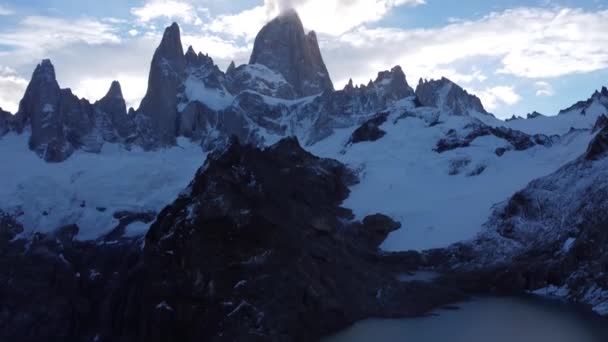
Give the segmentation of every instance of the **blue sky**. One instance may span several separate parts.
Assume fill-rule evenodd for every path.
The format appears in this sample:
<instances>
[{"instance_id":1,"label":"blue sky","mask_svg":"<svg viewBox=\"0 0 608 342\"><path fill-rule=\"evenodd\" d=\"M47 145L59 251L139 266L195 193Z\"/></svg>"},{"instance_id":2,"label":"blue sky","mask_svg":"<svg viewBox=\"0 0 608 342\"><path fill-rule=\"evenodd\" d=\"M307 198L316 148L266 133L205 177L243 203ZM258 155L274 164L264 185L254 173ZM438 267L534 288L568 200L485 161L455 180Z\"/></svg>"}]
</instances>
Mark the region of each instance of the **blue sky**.
<instances>
[{"instance_id":1,"label":"blue sky","mask_svg":"<svg viewBox=\"0 0 608 342\"><path fill-rule=\"evenodd\" d=\"M254 0L235 1L213 0L114 0L94 1L72 0L0 0L0 107L14 111L36 64L43 58L51 58L56 67L58 79L62 87L69 87L78 95L94 101L104 95L113 79L120 81L129 104L136 107L146 88L149 63L165 26L176 20L181 25L184 44L213 57L221 69L234 60L238 63L247 63L255 35L265 22L286 8L296 7L307 29L317 31L325 60L336 87L341 89L350 77L357 83L365 83L378 72L399 64L405 70L409 84L415 87L419 78L448 77L481 98L487 109L500 117L523 115L534 110L551 115L579 100L586 99L595 90L608 83L608 0L531 0L462 1L428 0Z\"/></svg>"}]
</instances>

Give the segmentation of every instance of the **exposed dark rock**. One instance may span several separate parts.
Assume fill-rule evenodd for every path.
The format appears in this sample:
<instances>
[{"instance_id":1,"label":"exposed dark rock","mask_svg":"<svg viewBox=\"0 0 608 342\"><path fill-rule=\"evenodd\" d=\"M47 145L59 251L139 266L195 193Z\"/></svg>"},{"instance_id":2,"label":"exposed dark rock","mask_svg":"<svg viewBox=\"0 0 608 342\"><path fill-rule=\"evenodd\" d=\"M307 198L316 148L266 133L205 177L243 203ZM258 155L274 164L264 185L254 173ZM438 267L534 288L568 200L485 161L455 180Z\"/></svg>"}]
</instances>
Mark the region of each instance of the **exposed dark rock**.
<instances>
[{"instance_id":1,"label":"exposed dark rock","mask_svg":"<svg viewBox=\"0 0 608 342\"><path fill-rule=\"evenodd\" d=\"M120 301L115 295L128 278L128 271L139 258L139 244L134 241L125 241L109 245L73 240L79 229L74 225L64 227L51 234L37 234L29 239L15 239L15 232L20 232L23 228L4 213L0 222L0 327L0 341L93 341L100 332L112 326L125 303Z\"/></svg>"},{"instance_id":2,"label":"exposed dark rock","mask_svg":"<svg viewBox=\"0 0 608 342\"><path fill-rule=\"evenodd\" d=\"M321 55L315 32L306 34L299 17L295 11L291 10L282 14L264 26L256 37L252 54L250 60L250 64L261 64L281 74L294 89L298 96L305 96L314 95L326 91L333 91L333 85Z\"/></svg>"},{"instance_id":3,"label":"exposed dark rock","mask_svg":"<svg viewBox=\"0 0 608 342\"><path fill-rule=\"evenodd\" d=\"M526 118L529 119L533 119L541 117L545 117L546 116L536 111L533 112L528 114L527 114Z\"/></svg>"},{"instance_id":4,"label":"exposed dark rock","mask_svg":"<svg viewBox=\"0 0 608 342\"><path fill-rule=\"evenodd\" d=\"M592 133L594 133L608 126L608 118L606 115L602 114L597 119L592 130Z\"/></svg>"},{"instance_id":5,"label":"exposed dark rock","mask_svg":"<svg viewBox=\"0 0 608 342\"><path fill-rule=\"evenodd\" d=\"M418 100L423 106L435 107L440 109L453 115L467 115L474 112L488 114L484 108L479 98L470 94L453 82L445 78L438 80L424 81L421 78L415 92Z\"/></svg>"},{"instance_id":6,"label":"exposed dark rock","mask_svg":"<svg viewBox=\"0 0 608 342\"><path fill-rule=\"evenodd\" d=\"M460 174L466 167L470 165L471 161L471 159L467 157L463 158L462 158L451 160L450 163L448 173L448 174L452 176Z\"/></svg>"},{"instance_id":7,"label":"exposed dark rock","mask_svg":"<svg viewBox=\"0 0 608 342\"><path fill-rule=\"evenodd\" d=\"M133 301L142 308L135 324L128 325L140 339L149 341L192 340L308 341L337 330L360 318L372 315L382 317L420 313L431 303L436 304L460 297L458 293L428 285L398 283L384 265L376 251L378 244L399 224L381 215L368 216L362 223L348 223L352 213L338 206L348 193L347 185L355 181L353 174L336 161L317 158L302 150L295 139L286 139L265 150L240 145L234 140L224 153L214 155L199 172L187 191L161 213L147 235L143 267L138 273L144 278L132 288L138 288L141 300Z\"/></svg>"},{"instance_id":8,"label":"exposed dark rock","mask_svg":"<svg viewBox=\"0 0 608 342\"><path fill-rule=\"evenodd\" d=\"M1 137L5 134L11 130L12 126L13 117L11 113L3 111L1 107L0 109L0 137Z\"/></svg>"},{"instance_id":9,"label":"exposed dark rock","mask_svg":"<svg viewBox=\"0 0 608 342\"><path fill-rule=\"evenodd\" d=\"M179 26L174 22L170 27L166 28L161 42L155 52L151 63L147 91L137 112L137 122L142 145L147 149L174 144L177 133L177 109L178 101L177 96L179 88L182 84L187 61L182 48Z\"/></svg>"},{"instance_id":10,"label":"exposed dark rock","mask_svg":"<svg viewBox=\"0 0 608 342\"><path fill-rule=\"evenodd\" d=\"M351 137L349 143L354 144L366 141L374 141L378 140L383 137L387 133L379 128L386 121L388 117L388 113L380 113L373 118L367 121L358 128L353 132Z\"/></svg>"},{"instance_id":11,"label":"exposed dark rock","mask_svg":"<svg viewBox=\"0 0 608 342\"><path fill-rule=\"evenodd\" d=\"M101 134L104 140L110 142L125 142L134 132L134 125L133 118L127 115L126 103L123 97L121 86L118 81L113 81L106 95L94 104L97 127L101 130Z\"/></svg>"},{"instance_id":12,"label":"exposed dark rock","mask_svg":"<svg viewBox=\"0 0 608 342\"><path fill-rule=\"evenodd\" d=\"M585 154L585 158L588 160L597 160L603 158L608 150L608 127L604 127L593 139L590 144Z\"/></svg>"},{"instance_id":13,"label":"exposed dark rock","mask_svg":"<svg viewBox=\"0 0 608 342\"><path fill-rule=\"evenodd\" d=\"M451 129L446 133L446 137L439 140L434 150L439 153L459 148L468 147L477 138L484 136L492 135L505 140L510 143L515 150L519 151L526 150L534 146L539 145L550 147L553 145L553 138L545 135L539 134L531 136L518 130L502 127L493 127L479 123L475 124L471 124L465 127L465 131L466 135L462 136L457 130ZM500 148L495 151L498 156L502 156L508 149Z\"/></svg>"}]
</instances>

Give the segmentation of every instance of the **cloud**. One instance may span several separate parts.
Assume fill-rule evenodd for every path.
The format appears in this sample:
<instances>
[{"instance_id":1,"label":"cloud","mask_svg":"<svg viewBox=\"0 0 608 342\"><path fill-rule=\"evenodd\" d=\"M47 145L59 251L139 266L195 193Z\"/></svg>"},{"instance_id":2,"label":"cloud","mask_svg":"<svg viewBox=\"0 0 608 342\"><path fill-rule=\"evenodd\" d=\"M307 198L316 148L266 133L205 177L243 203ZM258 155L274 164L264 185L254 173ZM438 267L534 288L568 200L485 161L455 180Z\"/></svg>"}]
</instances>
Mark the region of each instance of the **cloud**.
<instances>
[{"instance_id":1,"label":"cloud","mask_svg":"<svg viewBox=\"0 0 608 342\"><path fill-rule=\"evenodd\" d=\"M493 110L502 105L513 105L517 103L522 99L520 95L516 93L514 87L510 86L496 86L477 91L470 89L470 92L478 96L481 100L484 106L488 110Z\"/></svg>"},{"instance_id":2,"label":"cloud","mask_svg":"<svg viewBox=\"0 0 608 342\"><path fill-rule=\"evenodd\" d=\"M0 107L7 111L14 113L17 111L19 101L23 95L27 86L28 82L17 73L14 69L4 66L0 66Z\"/></svg>"},{"instance_id":3,"label":"cloud","mask_svg":"<svg viewBox=\"0 0 608 342\"><path fill-rule=\"evenodd\" d=\"M197 15L197 12L193 5L185 1L173 0L150 0L145 3L144 6L131 9L131 13L136 16L138 21L142 23L147 23L155 19L160 18L176 19L188 24L200 23L200 19Z\"/></svg>"},{"instance_id":4,"label":"cloud","mask_svg":"<svg viewBox=\"0 0 608 342\"><path fill-rule=\"evenodd\" d=\"M535 82L535 86L537 87L536 96L553 96L554 94L554 90L552 86L552 85L547 82L543 81L537 81L539 82Z\"/></svg>"},{"instance_id":5,"label":"cloud","mask_svg":"<svg viewBox=\"0 0 608 342\"><path fill-rule=\"evenodd\" d=\"M478 20L454 23L441 28L405 30L394 28L377 28L371 29L360 27L339 37L338 41L328 43L335 49L349 49L349 55L375 61L386 66L401 63L408 73L420 74L425 71L444 68L461 61L481 58L498 62L497 73L526 78L552 78L574 73L582 73L608 68L608 35L603 34L608 30L608 11L586 12L582 10L562 9L518 8L488 15Z\"/></svg>"},{"instance_id":6,"label":"cloud","mask_svg":"<svg viewBox=\"0 0 608 342\"><path fill-rule=\"evenodd\" d=\"M83 43L94 45L109 43L118 43L122 40L116 33L116 29L109 24L91 19L80 19L72 20L53 17L35 16L28 16L21 21L16 28L6 31L0 32L0 45L5 45L12 49L11 53L18 53L24 55L34 55L41 56L47 51L64 47L72 44ZM8 54L5 51L3 55Z\"/></svg>"},{"instance_id":7,"label":"cloud","mask_svg":"<svg viewBox=\"0 0 608 342\"><path fill-rule=\"evenodd\" d=\"M4 6L5 5L0 4L0 16L4 16L13 15L15 12Z\"/></svg>"},{"instance_id":8,"label":"cloud","mask_svg":"<svg viewBox=\"0 0 608 342\"><path fill-rule=\"evenodd\" d=\"M296 9L306 28L313 29L318 33L336 36L344 33L356 27L366 23L375 22L381 19L393 8L406 5L414 6L424 4L426 0L335 0L331 1L325 0L265 0L263 5L252 8L233 15L223 15L215 18L205 27L212 32L219 33L226 33L236 37L240 36L249 40L253 39L260 28L270 19L289 9Z\"/></svg>"}]
</instances>

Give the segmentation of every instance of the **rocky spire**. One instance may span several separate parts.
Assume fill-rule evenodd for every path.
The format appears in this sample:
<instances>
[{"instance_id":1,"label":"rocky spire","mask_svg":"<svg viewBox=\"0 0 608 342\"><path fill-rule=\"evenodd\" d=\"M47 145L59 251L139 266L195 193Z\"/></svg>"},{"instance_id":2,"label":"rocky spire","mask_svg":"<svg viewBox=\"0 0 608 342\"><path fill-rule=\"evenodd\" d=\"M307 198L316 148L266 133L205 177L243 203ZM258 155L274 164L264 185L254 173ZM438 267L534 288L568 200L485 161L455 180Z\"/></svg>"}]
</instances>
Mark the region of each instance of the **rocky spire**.
<instances>
[{"instance_id":1,"label":"rocky spire","mask_svg":"<svg viewBox=\"0 0 608 342\"><path fill-rule=\"evenodd\" d=\"M54 67L49 59L44 59L41 63L37 65L22 100L20 101L19 110L16 117L17 121L17 128L20 132L27 125L31 126L31 134L29 142L30 148L37 153L47 161L61 161L71 154L73 150L72 146L65 140L64 126L60 110L61 96L61 90L56 80Z\"/></svg>"},{"instance_id":2,"label":"rocky spire","mask_svg":"<svg viewBox=\"0 0 608 342\"><path fill-rule=\"evenodd\" d=\"M236 68L234 60L233 62L232 60L226 71L226 74L231 74Z\"/></svg>"},{"instance_id":3,"label":"rocky spire","mask_svg":"<svg viewBox=\"0 0 608 342\"><path fill-rule=\"evenodd\" d=\"M161 42L156 50L151 63L147 92L141 103L137 113L145 119L141 121L139 129L145 139L141 142L144 148L151 149L163 146L174 144L177 128L177 99L178 89L181 85L186 66L186 57L183 52L179 26L175 23L166 28Z\"/></svg>"},{"instance_id":4,"label":"rocky spire","mask_svg":"<svg viewBox=\"0 0 608 342\"><path fill-rule=\"evenodd\" d=\"M197 63L198 59L198 57L192 46L189 46L185 55L185 59L187 64L192 65Z\"/></svg>"},{"instance_id":5,"label":"rocky spire","mask_svg":"<svg viewBox=\"0 0 608 342\"><path fill-rule=\"evenodd\" d=\"M315 32L306 34L299 16L294 10L290 10L274 19L264 26L258 34L255 40L253 52L250 59L250 64L261 64L281 74L293 87L298 96L307 96L320 93L328 90L333 91L333 85L326 67L323 61Z\"/></svg>"},{"instance_id":6,"label":"rocky spire","mask_svg":"<svg viewBox=\"0 0 608 342\"><path fill-rule=\"evenodd\" d=\"M110 88L104 98L121 100L124 102L121 86L119 82L115 80L111 84Z\"/></svg>"},{"instance_id":7,"label":"rocky spire","mask_svg":"<svg viewBox=\"0 0 608 342\"><path fill-rule=\"evenodd\" d=\"M95 112L97 119L96 121L99 126L103 139L110 142L119 142L124 141L127 137L133 133L133 126L132 119L127 114L126 104L122 92L119 81L113 81L106 95L94 104Z\"/></svg>"}]
</instances>

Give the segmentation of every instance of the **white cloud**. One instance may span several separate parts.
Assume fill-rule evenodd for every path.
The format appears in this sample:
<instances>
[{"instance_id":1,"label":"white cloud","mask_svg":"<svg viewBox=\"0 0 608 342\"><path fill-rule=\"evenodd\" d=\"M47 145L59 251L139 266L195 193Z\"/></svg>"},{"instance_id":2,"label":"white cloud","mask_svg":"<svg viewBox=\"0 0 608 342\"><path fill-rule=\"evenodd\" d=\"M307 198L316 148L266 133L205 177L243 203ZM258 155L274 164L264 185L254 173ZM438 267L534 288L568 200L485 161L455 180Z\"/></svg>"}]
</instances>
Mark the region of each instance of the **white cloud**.
<instances>
[{"instance_id":1,"label":"white cloud","mask_svg":"<svg viewBox=\"0 0 608 342\"><path fill-rule=\"evenodd\" d=\"M129 35L133 37L138 35L140 33L137 30L133 29L132 29L128 31Z\"/></svg>"},{"instance_id":2,"label":"white cloud","mask_svg":"<svg viewBox=\"0 0 608 342\"><path fill-rule=\"evenodd\" d=\"M402 63L407 71L418 74L423 71L446 67L456 62L474 58L483 58L500 62L499 73L528 78L545 78L592 71L608 67L608 35L603 34L608 30L608 11L592 12L567 9L542 9L520 8L497 13L493 13L478 20L458 23L435 29L406 30L391 28L378 28L374 29L360 28L342 35L337 42L333 42L334 49L347 48L349 44L356 52L349 55L380 60L386 65Z\"/></svg>"},{"instance_id":3,"label":"white cloud","mask_svg":"<svg viewBox=\"0 0 608 342\"><path fill-rule=\"evenodd\" d=\"M474 90L470 90L470 92L478 96L481 100L485 108L490 111L495 109L501 105L513 105L517 103L522 99L520 95L516 93L514 87L510 86L497 86L488 88L484 90L478 91Z\"/></svg>"},{"instance_id":4,"label":"white cloud","mask_svg":"<svg viewBox=\"0 0 608 342\"><path fill-rule=\"evenodd\" d=\"M131 13L136 16L139 22L146 23L158 18L163 18L176 19L189 24L200 22L200 18L198 18L196 10L193 5L187 2L178 0L150 0L145 3L144 6L131 9Z\"/></svg>"},{"instance_id":5,"label":"white cloud","mask_svg":"<svg viewBox=\"0 0 608 342\"><path fill-rule=\"evenodd\" d=\"M0 5L0 16L4 16L13 15L15 12L12 10L8 8L1 4Z\"/></svg>"},{"instance_id":6,"label":"white cloud","mask_svg":"<svg viewBox=\"0 0 608 342\"><path fill-rule=\"evenodd\" d=\"M289 9L296 9L304 24L307 29L312 29L319 33L331 35L339 35L365 23L378 21L392 9L399 6L409 5L413 6L424 4L426 0L265 0L263 5L252 8L233 15L223 15L215 18L205 27L212 32L228 34L237 37L242 36L249 40L253 39L261 27L270 19Z\"/></svg>"},{"instance_id":7,"label":"white cloud","mask_svg":"<svg viewBox=\"0 0 608 342\"><path fill-rule=\"evenodd\" d=\"M4 66L0 66L0 108L13 113L17 112L19 101L23 95L28 83L25 79L18 75L18 74L14 69Z\"/></svg>"},{"instance_id":8,"label":"white cloud","mask_svg":"<svg viewBox=\"0 0 608 342\"><path fill-rule=\"evenodd\" d=\"M0 32L0 45L6 45L17 51L27 54L40 55L44 54L48 50L60 48L71 44L84 43L92 45L96 45L108 43L119 43L121 40L114 27L106 23L90 19L83 19L71 20L53 17L33 16L28 16L23 19L15 29L2 32Z\"/></svg>"},{"instance_id":9,"label":"white cloud","mask_svg":"<svg viewBox=\"0 0 608 342\"><path fill-rule=\"evenodd\" d=\"M534 82L537 89L536 94L536 96L550 96L554 95L554 90L552 86L552 85L547 82L543 81Z\"/></svg>"}]
</instances>

